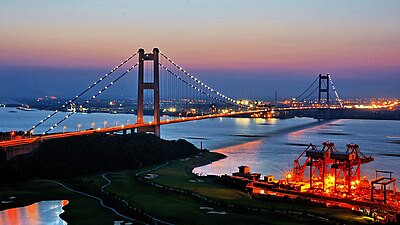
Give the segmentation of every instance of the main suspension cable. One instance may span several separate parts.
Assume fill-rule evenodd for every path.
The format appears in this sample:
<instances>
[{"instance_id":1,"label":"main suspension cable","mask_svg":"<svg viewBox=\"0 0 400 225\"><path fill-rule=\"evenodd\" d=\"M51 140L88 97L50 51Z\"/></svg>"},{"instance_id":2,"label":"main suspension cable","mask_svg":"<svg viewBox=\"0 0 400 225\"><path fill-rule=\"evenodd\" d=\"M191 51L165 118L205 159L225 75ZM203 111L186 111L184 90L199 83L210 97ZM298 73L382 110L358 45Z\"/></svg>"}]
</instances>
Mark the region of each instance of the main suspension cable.
<instances>
[{"instance_id":1,"label":"main suspension cable","mask_svg":"<svg viewBox=\"0 0 400 225\"><path fill-rule=\"evenodd\" d=\"M107 73L97 81L87 88L82 92L74 97L74 98L68 101L56 110L51 114L49 114L46 118L42 120L27 131L27 133L28 133L32 132L35 128L39 126L55 115L63 109L69 104L73 103L74 102L80 97L86 93L94 87L100 83L106 78L117 70L138 54L138 52L136 52L130 56L122 62Z\"/></svg>"},{"instance_id":2,"label":"main suspension cable","mask_svg":"<svg viewBox=\"0 0 400 225\"><path fill-rule=\"evenodd\" d=\"M300 97L308 91L314 84L318 79L319 78L317 75L317 77L305 91L295 98L296 99L300 98Z\"/></svg>"},{"instance_id":3,"label":"main suspension cable","mask_svg":"<svg viewBox=\"0 0 400 225\"><path fill-rule=\"evenodd\" d=\"M197 91L206 95L207 96L212 98L216 100L224 103L229 105L236 106L238 105L232 102L225 101L215 97L215 96L210 95L210 94L205 92L199 88L191 84L180 76L176 74L169 69L165 66L163 64L159 63L160 66L169 73L174 76L181 81L189 86L193 88Z\"/></svg>"},{"instance_id":4,"label":"main suspension cable","mask_svg":"<svg viewBox=\"0 0 400 225\"><path fill-rule=\"evenodd\" d=\"M85 102L82 106L83 107L85 106L102 93L114 84L119 80L133 69L140 63L138 61L136 64L131 67L122 74L117 78L111 82L101 90L87 100ZM77 111L72 111L71 113L66 116L61 120L52 126L45 132L42 134L44 135L51 131L52 130L67 119L75 113Z\"/></svg>"},{"instance_id":5,"label":"main suspension cable","mask_svg":"<svg viewBox=\"0 0 400 225\"><path fill-rule=\"evenodd\" d=\"M305 97L300 101L297 102L302 102L303 101L313 94L319 87L318 85L310 94Z\"/></svg>"},{"instance_id":6,"label":"main suspension cable","mask_svg":"<svg viewBox=\"0 0 400 225\"><path fill-rule=\"evenodd\" d=\"M192 79L192 80L205 88L206 88L210 91L223 98L238 105L240 105L240 101L236 101L236 100L226 96L208 86L195 77L193 76L177 64L171 59L164 54L165 53L160 52L161 55L167 60L171 63L181 71L187 76Z\"/></svg>"},{"instance_id":7,"label":"main suspension cable","mask_svg":"<svg viewBox=\"0 0 400 225\"><path fill-rule=\"evenodd\" d=\"M335 87L331 78L331 76L329 76L329 80L333 90L336 96L337 100L338 101L341 108L343 108L343 105L341 99L340 99Z\"/></svg>"}]
</instances>

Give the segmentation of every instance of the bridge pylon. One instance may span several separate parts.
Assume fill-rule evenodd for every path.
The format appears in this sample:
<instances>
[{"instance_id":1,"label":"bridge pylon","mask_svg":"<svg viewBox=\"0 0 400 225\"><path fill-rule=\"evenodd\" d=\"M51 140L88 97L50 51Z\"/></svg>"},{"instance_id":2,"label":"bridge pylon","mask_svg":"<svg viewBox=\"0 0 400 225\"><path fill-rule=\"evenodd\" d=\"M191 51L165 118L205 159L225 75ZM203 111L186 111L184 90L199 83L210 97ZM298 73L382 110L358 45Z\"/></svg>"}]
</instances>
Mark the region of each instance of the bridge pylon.
<instances>
[{"instance_id":1,"label":"bridge pylon","mask_svg":"<svg viewBox=\"0 0 400 225\"><path fill-rule=\"evenodd\" d=\"M152 126L148 127L149 126L139 128L137 129L138 133L148 132L152 132L158 137L160 137L160 104L159 81L159 48L154 48L152 53L145 53L144 49L140 48L138 51L139 56L138 75L138 97L137 106L138 104L137 113L137 124L144 124L144 90L153 90L154 98L154 121L152 122ZM145 69L144 62L146 61L153 61L153 81L149 82L145 81L144 76Z\"/></svg>"},{"instance_id":2,"label":"bridge pylon","mask_svg":"<svg viewBox=\"0 0 400 225\"><path fill-rule=\"evenodd\" d=\"M319 117L322 119L329 119L330 115L330 94L329 96L330 88L330 81L329 74L324 75L320 74L319 75L319 84L318 91L319 89L318 96L318 104L320 108L320 113ZM321 107L323 102L322 100L323 98L323 94L325 93L326 100L325 105L326 103L326 107Z\"/></svg>"}]
</instances>

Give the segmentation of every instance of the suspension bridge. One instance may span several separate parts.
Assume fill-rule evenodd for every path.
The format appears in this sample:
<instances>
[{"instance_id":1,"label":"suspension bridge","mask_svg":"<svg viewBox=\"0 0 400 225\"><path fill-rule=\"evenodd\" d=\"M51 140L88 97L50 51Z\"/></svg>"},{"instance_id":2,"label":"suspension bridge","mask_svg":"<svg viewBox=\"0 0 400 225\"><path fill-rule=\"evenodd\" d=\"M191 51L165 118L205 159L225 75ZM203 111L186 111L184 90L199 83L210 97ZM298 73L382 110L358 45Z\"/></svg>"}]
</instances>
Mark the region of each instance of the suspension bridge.
<instances>
[{"instance_id":1,"label":"suspension bridge","mask_svg":"<svg viewBox=\"0 0 400 225\"><path fill-rule=\"evenodd\" d=\"M156 47L152 52L146 52L142 48L131 55L77 95L64 103L60 107L26 131L22 137L0 142L0 146L5 150L7 159L12 159L16 156L29 153L37 149L40 142L46 140L99 133L111 133L120 132L124 134L150 132L160 137L160 125L223 117L231 117L247 115L254 115L276 111L284 112L296 110L303 110L318 109L319 113L323 113L323 118L329 118L329 111L332 107L331 102L338 103L333 107L344 107L329 75L319 75L308 88L293 100L295 104L289 107L279 107L263 106L232 98L206 84L180 66ZM137 96L136 123L93 129L70 132L60 132L60 125L78 111L76 110L66 110L80 103L81 108L87 107L93 101L116 84L134 70L137 70ZM171 117L165 120L161 120L161 111L167 109L174 113L175 117ZM318 91L318 100L313 105L306 105L305 102ZM153 121L145 121L145 111L152 111ZM48 126L41 134L32 135L37 128ZM69 112L61 118L59 116L60 112ZM335 94L333 99L330 88Z\"/></svg>"}]
</instances>

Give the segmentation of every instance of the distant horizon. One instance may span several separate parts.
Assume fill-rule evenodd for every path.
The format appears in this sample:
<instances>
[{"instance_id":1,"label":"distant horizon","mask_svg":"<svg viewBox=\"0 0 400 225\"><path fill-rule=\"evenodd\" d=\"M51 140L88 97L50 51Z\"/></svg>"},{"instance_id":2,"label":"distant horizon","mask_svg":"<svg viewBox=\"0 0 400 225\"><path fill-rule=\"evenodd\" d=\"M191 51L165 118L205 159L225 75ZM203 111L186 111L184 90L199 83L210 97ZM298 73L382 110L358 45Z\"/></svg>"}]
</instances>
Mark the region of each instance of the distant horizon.
<instances>
[{"instance_id":1,"label":"distant horizon","mask_svg":"<svg viewBox=\"0 0 400 225\"><path fill-rule=\"evenodd\" d=\"M209 70L205 71L199 71L189 72L208 85L219 91L223 92L228 96L239 99L273 99L275 95L275 91L278 91L278 96L284 98L290 98L295 97L305 90L318 75L318 72L308 73L307 71L291 72L274 71L270 72L255 71L251 73L247 71L234 71ZM0 68L0 69L0 74L7 73L12 75L2 77L1 93L0 99L9 99L28 98L34 96L34 98L53 95L62 98L71 98L83 90L86 86L91 84L110 69L99 69L91 68L81 69L71 68L67 69L32 67L26 68L20 67ZM400 76L394 75L384 80L380 79L380 76L370 76L365 79L337 76L339 75L330 73L335 86L341 98L360 98L387 97L400 98L400 90L397 85L400 81ZM136 86L134 86L137 79L137 70L134 71L104 94L113 98L119 97L123 95L131 98L136 96ZM267 77L262 74L269 74ZM245 85L244 89L239 88ZM213 75L218 73L223 75ZM235 92L240 89L239 93ZM368 89L367 93L364 91Z\"/></svg>"},{"instance_id":2,"label":"distant horizon","mask_svg":"<svg viewBox=\"0 0 400 225\"><path fill-rule=\"evenodd\" d=\"M54 96L40 96L36 98L27 97L15 98L10 98L0 99L0 104L7 104L11 105L18 104L22 104L25 102L18 102L21 101L25 101L27 100L32 101L36 101L40 98L46 98L55 97L57 98L52 100L55 101L59 100L63 101L68 100L71 98L66 98ZM365 97L354 97L350 98L341 98L341 100L350 100L363 99L367 100L380 99L398 99L399 101L399 98L393 97L369 97L371 98ZM98 100L103 101L113 101L132 100L136 100L136 98L127 98L121 97L111 98L113 97L107 98L103 98L99 97ZM240 100L252 100L269 102L273 102L275 99L272 97L268 99L237 99ZM278 95L278 101L291 100L291 98L279 97ZM316 99L307 99L310 101L316 100L319 98L314 98ZM84 100L77 100L77 102L84 102ZM45 100L40 100L43 101Z\"/></svg>"}]
</instances>

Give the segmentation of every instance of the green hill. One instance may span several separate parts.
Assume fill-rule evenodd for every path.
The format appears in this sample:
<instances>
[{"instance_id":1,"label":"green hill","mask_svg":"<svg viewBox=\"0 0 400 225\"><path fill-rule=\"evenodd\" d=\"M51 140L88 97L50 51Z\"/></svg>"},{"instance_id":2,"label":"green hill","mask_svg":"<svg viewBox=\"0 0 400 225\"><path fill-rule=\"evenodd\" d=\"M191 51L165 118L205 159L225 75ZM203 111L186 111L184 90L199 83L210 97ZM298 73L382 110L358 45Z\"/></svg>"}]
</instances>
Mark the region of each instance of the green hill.
<instances>
[{"instance_id":1,"label":"green hill","mask_svg":"<svg viewBox=\"0 0 400 225\"><path fill-rule=\"evenodd\" d=\"M45 178L52 179L69 178L84 175L98 173L104 171L114 171L137 168L157 163L168 160L195 154L198 150L194 145L184 140L169 141L157 138L156 136L148 134L116 135L95 134L93 135L83 136L51 140L46 141L41 144L37 153L30 157L21 157L11 161L6 161L0 162L0 183L7 183L30 178Z\"/></svg>"}]
</instances>

